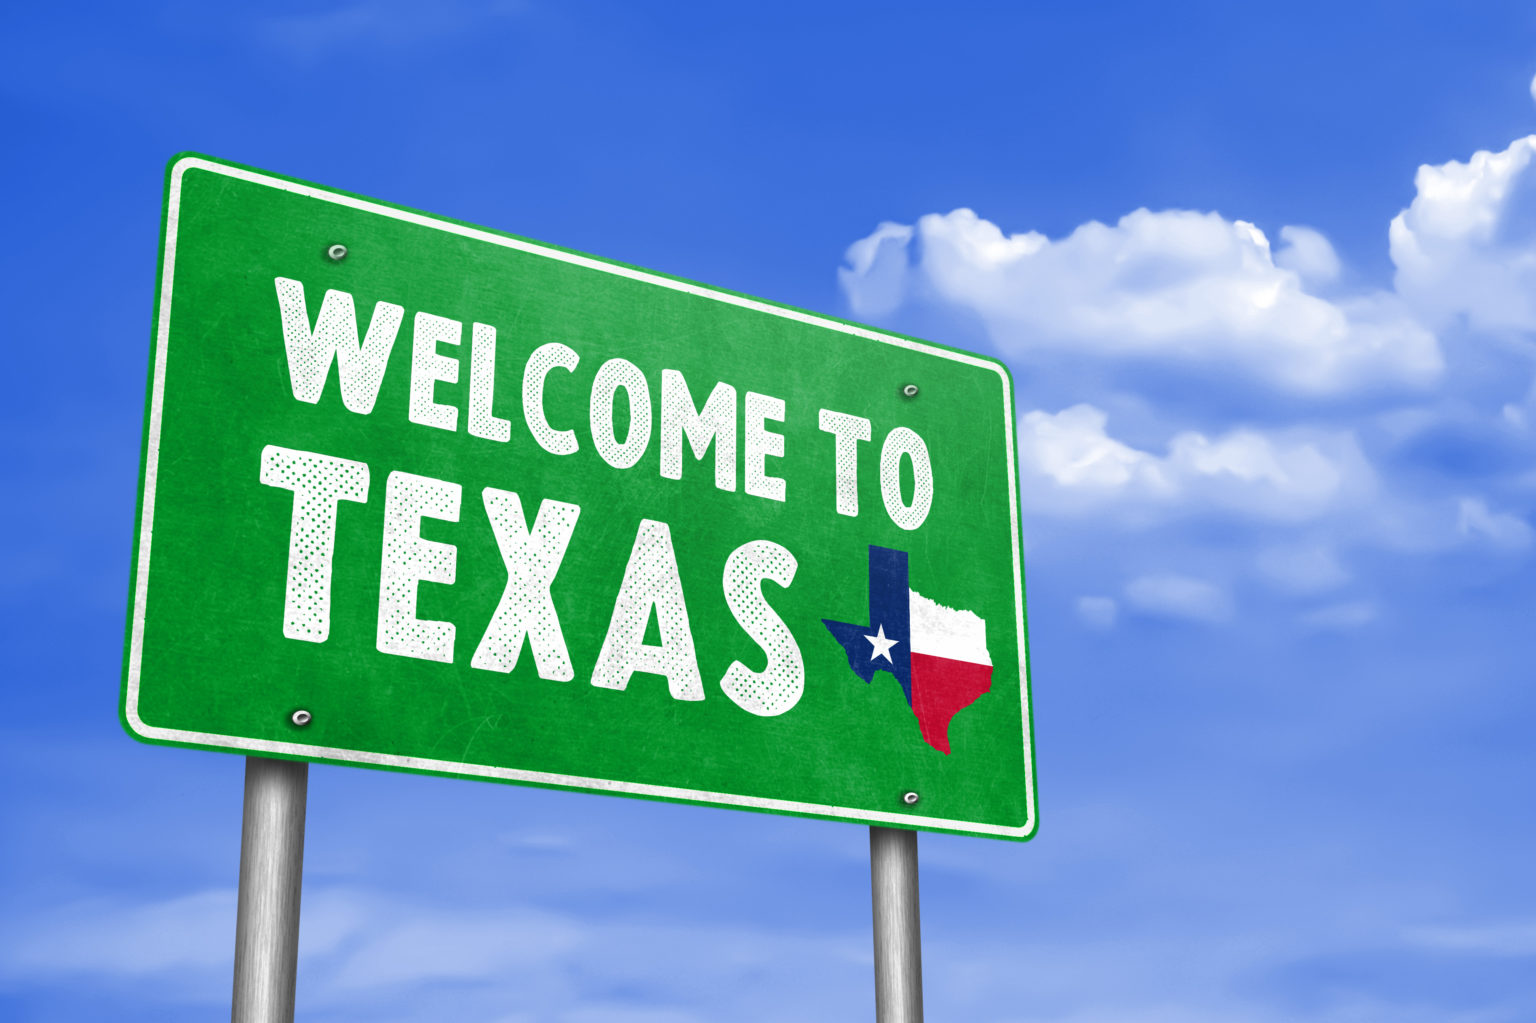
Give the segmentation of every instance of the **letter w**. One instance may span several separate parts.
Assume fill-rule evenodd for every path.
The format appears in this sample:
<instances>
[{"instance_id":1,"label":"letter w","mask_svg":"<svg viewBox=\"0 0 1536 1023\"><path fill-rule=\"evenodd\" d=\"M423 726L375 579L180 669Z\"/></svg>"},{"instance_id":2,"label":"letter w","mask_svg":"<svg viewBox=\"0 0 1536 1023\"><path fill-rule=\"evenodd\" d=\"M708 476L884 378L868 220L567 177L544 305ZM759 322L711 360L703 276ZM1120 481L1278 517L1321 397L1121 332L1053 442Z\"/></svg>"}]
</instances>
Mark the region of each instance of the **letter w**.
<instances>
[{"instance_id":1,"label":"letter w","mask_svg":"<svg viewBox=\"0 0 1536 1023\"><path fill-rule=\"evenodd\" d=\"M506 673L516 665L525 636L529 638L539 678L568 682L575 676L550 592L551 584L560 566L580 512L579 506L551 500L542 501L530 536L518 494L485 487L482 497L508 576L503 596L471 661L472 667Z\"/></svg>"},{"instance_id":2,"label":"letter w","mask_svg":"<svg viewBox=\"0 0 1536 1023\"><path fill-rule=\"evenodd\" d=\"M345 408L365 415L372 411L403 317L403 307L382 301L377 303L364 341L359 345L357 319L351 294L336 290L327 290L318 318L311 330L302 282L284 277L275 277L292 388L295 399L313 404L320 401L333 358L337 361L340 390Z\"/></svg>"}]
</instances>

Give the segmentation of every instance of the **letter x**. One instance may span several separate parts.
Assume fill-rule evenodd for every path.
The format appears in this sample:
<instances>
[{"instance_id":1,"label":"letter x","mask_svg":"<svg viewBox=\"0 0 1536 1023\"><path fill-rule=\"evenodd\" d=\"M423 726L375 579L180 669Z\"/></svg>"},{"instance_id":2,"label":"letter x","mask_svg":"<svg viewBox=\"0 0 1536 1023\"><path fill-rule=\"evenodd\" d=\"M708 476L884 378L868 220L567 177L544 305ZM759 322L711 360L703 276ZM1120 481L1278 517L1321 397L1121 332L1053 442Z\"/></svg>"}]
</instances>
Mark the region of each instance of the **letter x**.
<instances>
[{"instance_id":1,"label":"letter x","mask_svg":"<svg viewBox=\"0 0 1536 1023\"><path fill-rule=\"evenodd\" d=\"M529 637L538 674L542 679L568 681L575 676L549 589L561 564L581 509L576 505L550 500L542 501L530 535L518 494L487 487L483 492L484 505L508 574L505 591L470 664L476 668L509 673L517 663L525 636Z\"/></svg>"}]
</instances>

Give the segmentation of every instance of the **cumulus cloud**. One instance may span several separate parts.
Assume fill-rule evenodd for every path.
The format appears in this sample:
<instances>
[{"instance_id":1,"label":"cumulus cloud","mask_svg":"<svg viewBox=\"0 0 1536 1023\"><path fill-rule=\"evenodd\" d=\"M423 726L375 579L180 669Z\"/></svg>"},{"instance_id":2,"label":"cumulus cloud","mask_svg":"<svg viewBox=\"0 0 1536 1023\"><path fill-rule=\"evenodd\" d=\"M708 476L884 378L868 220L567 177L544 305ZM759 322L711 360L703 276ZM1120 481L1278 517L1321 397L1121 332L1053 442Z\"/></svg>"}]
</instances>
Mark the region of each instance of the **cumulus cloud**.
<instances>
[{"instance_id":1,"label":"cumulus cloud","mask_svg":"<svg viewBox=\"0 0 1536 1023\"><path fill-rule=\"evenodd\" d=\"M1324 235L1314 229L1300 226L1283 226L1280 231L1282 247L1275 255L1276 266L1295 272L1304 284L1311 287L1325 286L1336 282L1341 273L1341 263L1332 245Z\"/></svg>"},{"instance_id":2,"label":"cumulus cloud","mask_svg":"<svg viewBox=\"0 0 1536 1023\"><path fill-rule=\"evenodd\" d=\"M1212 213L1136 210L1112 225L1089 221L1058 241L1034 231L1010 235L967 208L921 217L915 225L884 224L848 248L840 282L857 316L884 317L906 303L927 302L979 317L997 346L1009 356L1147 360L1202 371L1235 372L1263 385L1299 395L1333 394L1361 387L1430 385L1443 365L1437 341L1391 293L1375 292L1330 301L1308 290L1337 276L1337 259L1323 235L1306 228L1286 229L1278 262L1264 233L1250 223Z\"/></svg>"},{"instance_id":3,"label":"cumulus cloud","mask_svg":"<svg viewBox=\"0 0 1536 1023\"><path fill-rule=\"evenodd\" d=\"M1420 555L1482 550L1522 556L1536 546L1528 496L1536 491L1536 473L1528 470L1536 403L1528 361L1536 319L1536 134L1503 148L1417 169L1413 201L1391 221L1387 235L1395 274L1390 288L1354 286L1329 238L1314 226L1282 225L1272 239L1252 223L1211 212L1138 209L1111 223L1087 222L1055 238L1033 230L1011 233L966 208L881 226L849 246L839 279L853 313L864 318L947 322L982 331L1019 376L1021 396L1035 405L1017 422L1021 494L1028 511L1063 523L1155 528L1168 547L1136 562L1141 574L1169 566L1176 550L1216 539L1273 593L1299 602L1296 621L1317 629L1355 629L1378 619L1373 600L1329 598L1355 580L1340 561L1362 546ZM1107 628L1123 610L1216 623L1233 615L1231 600L1219 586L1182 576L1142 574L1117 595L1076 597L1076 616L1087 627Z\"/></svg>"},{"instance_id":4,"label":"cumulus cloud","mask_svg":"<svg viewBox=\"0 0 1536 1023\"><path fill-rule=\"evenodd\" d=\"M1218 624L1228 621L1233 615L1233 605L1226 591L1211 582L1176 574L1140 576L1127 583L1124 590L1127 603L1137 610L1150 616L1208 624Z\"/></svg>"},{"instance_id":5,"label":"cumulus cloud","mask_svg":"<svg viewBox=\"0 0 1536 1023\"><path fill-rule=\"evenodd\" d=\"M1481 546L1512 555L1531 549L1536 532L1522 516L1492 508L1482 497L1449 498L1384 490L1353 432L1300 427L1271 431L1238 428L1213 436L1190 430L1172 435L1161 453L1138 448L1111 435L1106 412L1084 403L1053 414L1036 410L1021 417L1017 431L1022 501L1027 511L1072 522L1091 516L1136 528L1158 527L1189 515L1218 514L1271 528L1309 527L1309 539L1271 543L1253 554L1256 573L1276 590L1304 597L1338 587L1349 579L1334 554L1338 544L1358 544L1429 554L1462 546Z\"/></svg>"},{"instance_id":6,"label":"cumulus cloud","mask_svg":"<svg viewBox=\"0 0 1536 1023\"><path fill-rule=\"evenodd\" d=\"M1420 166L1415 177L1416 193L1412 203L1391 221L1389 235L1397 291L1428 317L1439 320L1461 315L1476 329L1529 331L1536 328L1536 174L1532 170L1532 156L1536 151L1536 136L1526 136L1498 152L1478 151L1469 161Z\"/></svg>"},{"instance_id":7,"label":"cumulus cloud","mask_svg":"<svg viewBox=\"0 0 1536 1023\"><path fill-rule=\"evenodd\" d=\"M1292 520L1314 518L1369 493L1375 484L1373 475L1352 434L1292 430L1275 434L1239 428L1212 438L1194 430L1178 433L1169 440L1165 455L1139 450L1109 435L1107 414L1093 405L1079 404L1053 414L1037 410L1024 414L1019 425L1019 460L1025 480L1024 499L1035 510L1069 513L1115 505L1139 510L1220 508L1267 519Z\"/></svg>"}]
</instances>

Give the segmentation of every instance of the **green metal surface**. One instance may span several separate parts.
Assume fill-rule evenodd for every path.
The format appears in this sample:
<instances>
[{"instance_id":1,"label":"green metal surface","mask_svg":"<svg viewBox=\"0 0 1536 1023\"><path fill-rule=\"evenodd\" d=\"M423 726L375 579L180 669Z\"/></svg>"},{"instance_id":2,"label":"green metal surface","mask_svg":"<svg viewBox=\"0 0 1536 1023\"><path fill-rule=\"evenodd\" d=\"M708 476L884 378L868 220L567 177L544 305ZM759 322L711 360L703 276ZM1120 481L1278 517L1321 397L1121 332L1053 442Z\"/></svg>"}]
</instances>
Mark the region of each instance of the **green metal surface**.
<instances>
[{"instance_id":1,"label":"green metal surface","mask_svg":"<svg viewBox=\"0 0 1536 1023\"><path fill-rule=\"evenodd\" d=\"M1035 819L1010 379L1000 363L199 157L179 157L169 168L122 704L125 728L146 741L536 784L1017 839L1033 834ZM866 620L870 544L908 552L911 588L985 620L992 686L949 723L947 755L924 741L899 684L885 672L864 683L821 619ZM550 591L575 675L567 681L539 677L528 642L510 674L471 666L508 575L480 495L488 487L518 494L529 523L546 498L582 509ZM590 684L642 519L668 524L704 698L675 699L662 675L636 673L622 691ZM419 583L417 617L455 625L451 663L381 652L378 642L386 477L397 470L461 486L459 520L423 518L420 535L457 550L453 583ZM366 463L371 479L367 500L337 505L328 637L321 643L287 638L282 630L294 491L261 482L262 454L268 444ZM402 306L405 315L370 413L344 407L334 364L316 404L295 399L274 280L301 281L312 324L329 288L353 295L360 331L380 301ZM760 671L766 656L727 606L721 576L731 551L758 539L782 545L798 563L791 585L762 584L762 594L792 632L804 664L804 694L781 715L751 714L721 690L732 662ZM662 370L680 371L699 406L721 380L737 390L736 489L716 487L714 447L700 461L684 440L680 480L659 472ZM628 469L601 458L588 425L594 375L616 357L644 373L654 413L645 453ZM452 432L409 420L413 319L423 311L463 323L463 343L437 352L459 362L458 383L436 382L433 400L459 409ZM882 440L898 426L921 436L933 465L932 507L918 529L902 529L887 511L878 474ZM750 391L784 400L783 456L766 458L765 473L785 481L783 502L745 492L743 400ZM540 448L524 419L521 386L529 352L556 341L580 354L578 367L549 374L543 408L554 427L574 430L579 450L563 457ZM471 323L497 329L494 412L511 423L506 443L468 433ZM818 426L822 408L868 418L874 436L859 446L858 515L837 513L833 436ZM903 465L902 501L914 497L913 467ZM630 413L621 397L615 434L623 438ZM290 717L301 707L314 716L301 728Z\"/></svg>"}]
</instances>

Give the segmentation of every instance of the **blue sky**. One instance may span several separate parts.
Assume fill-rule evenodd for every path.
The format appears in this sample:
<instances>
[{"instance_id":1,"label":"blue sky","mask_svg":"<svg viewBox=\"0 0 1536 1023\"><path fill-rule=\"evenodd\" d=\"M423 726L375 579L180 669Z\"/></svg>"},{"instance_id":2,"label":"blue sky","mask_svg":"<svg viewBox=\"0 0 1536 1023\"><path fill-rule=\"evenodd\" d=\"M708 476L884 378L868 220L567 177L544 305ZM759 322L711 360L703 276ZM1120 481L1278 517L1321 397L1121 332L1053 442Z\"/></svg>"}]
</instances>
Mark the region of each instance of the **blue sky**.
<instances>
[{"instance_id":1,"label":"blue sky","mask_svg":"<svg viewBox=\"0 0 1536 1023\"><path fill-rule=\"evenodd\" d=\"M1520 3L1005 5L667 4L37 4L10 12L0 89L7 132L6 361L2 611L11 669L0 739L5 825L0 843L0 1017L21 1020L202 1020L226 1011L243 761L234 756L145 747L121 734L115 711L163 169L172 152L194 150L1007 358L1018 383L1042 831L1027 845L928 835L921 842L927 1002L931 1018L1040 1023L1498 1023L1536 1020L1531 634L1536 378L1536 14ZM312 771L299 1008L306 1020L622 1023L859 1018L872 1012L866 833L856 826L324 767Z\"/></svg>"}]
</instances>

